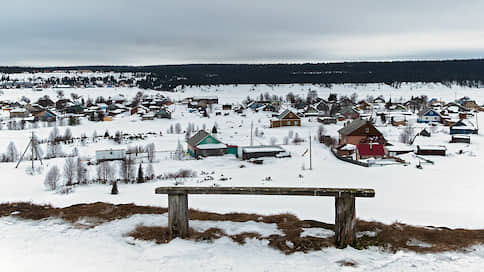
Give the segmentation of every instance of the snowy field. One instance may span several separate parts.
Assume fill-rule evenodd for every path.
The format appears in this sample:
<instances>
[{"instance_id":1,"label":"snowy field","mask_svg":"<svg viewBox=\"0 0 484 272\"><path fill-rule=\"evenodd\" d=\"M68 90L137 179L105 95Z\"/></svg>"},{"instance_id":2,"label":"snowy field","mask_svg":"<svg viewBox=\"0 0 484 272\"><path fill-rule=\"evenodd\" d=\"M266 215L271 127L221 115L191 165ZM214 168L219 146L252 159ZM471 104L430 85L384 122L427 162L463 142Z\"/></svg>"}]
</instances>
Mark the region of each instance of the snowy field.
<instances>
[{"instance_id":1,"label":"snowy field","mask_svg":"<svg viewBox=\"0 0 484 272\"><path fill-rule=\"evenodd\" d=\"M450 136L447 127L431 128L433 137L425 139L418 137L414 144L438 144L447 146L447 157L429 157L436 164L423 166L422 170L415 168L418 159L410 155L403 157L411 164L364 168L337 160L325 146L313 140L313 170L309 170L308 143L283 145L284 137L297 134L306 139L316 134L318 125L315 119L304 118L301 127L270 129L268 113L248 113L245 118L232 112L227 116L212 116L208 119L188 112L185 106L176 104L171 106L174 112L172 120L158 119L145 122L134 116L118 116L111 122L91 122L83 119L80 126L70 127L75 138L84 133L89 137L96 131L101 136L107 129L112 136L118 129L126 133L153 132L164 136L149 136L143 141L124 142L120 145L108 140L100 140L95 143L63 145L62 150L68 154L75 146L82 157L94 159L95 150L147 144L153 142L158 152L153 166L156 174L170 173L182 168L194 170L199 173L198 177L181 180L185 186L288 186L373 188L376 192L376 198L356 200L357 216L362 219L391 223L397 221L413 225L484 229L484 219L482 215L484 184L481 180L483 175L484 137L480 135L471 135L471 144L449 144ZM10 218L0 218L0 239L5 246L0 246L0 271L26 271L34 269L40 262L59 271L74 267L83 268L75 271L98 271L99 267L105 267L104 271L173 271L183 262L182 271L194 270L213 271L293 271L307 265L306 271L320 271L323 266L329 270L380 271L454 271L467 267L466 271L481 271L484 258L484 247L476 247L469 253L418 254L406 252L386 253L373 249L361 251L348 248L344 250L328 249L307 254L299 253L287 256L256 240L240 246L225 238L210 243L176 240L162 246L147 242L133 241L123 235L140 223L166 225L166 217L135 216L124 220L114 221L89 230L79 230L55 220L44 220L39 222L23 221ZM51 165L63 166L64 158L46 160L42 173L32 176L25 173L30 163L25 161L15 170L15 163L0 163L2 178L1 202L28 201L62 207L74 204L102 201L113 203L132 203L167 207L167 196L154 194L155 187L173 185L175 180L163 180L140 184L119 184L119 195L110 195L110 185L97 185L77 186L70 195L56 194L44 188L44 176ZM319 96L325 98L331 93L342 95L358 94L359 98L382 95L395 101L419 95L450 101L467 95L480 104L484 103L483 89L456 87L450 88L436 84L403 84L398 90L384 84L354 85L347 84L328 88L310 85L253 86L249 85L187 88L174 93L161 92L177 100L196 95L217 95L221 104L238 103L248 95L254 98L267 92L283 97L289 92L305 96L309 89L317 91ZM184 145L185 134L167 134L168 127L179 122L184 130L191 123L209 129L216 123L219 128L218 138L226 144L249 145L251 121L258 132L263 131L265 135L254 138L255 144L269 144L272 138L292 154L291 158L265 160L263 165L254 165L240 160L232 155L195 160L172 160L169 156L180 140ZM263 214L293 213L302 219L312 219L332 223L334 219L334 199L325 197L239 196L203 196L189 196L189 207L206 211L221 212L247 212ZM66 97L71 91L86 97L125 95L132 98L140 89L134 88L91 88L87 89L64 89ZM13 140L20 152L26 147L31 130L19 131L1 130L0 143L4 152L9 142ZM16 100L25 95L33 100L47 94L54 98L56 89L47 89L41 92L19 89L3 91L0 100ZM389 142L397 143L402 128L378 127ZM32 130L41 138L47 138L52 128L43 127ZM351 259L358 263L358 267L341 267L336 261ZM335 137L342 124L325 126L327 133ZM479 114L479 127L484 127L484 114ZM205 180L203 172L209 172L214 180ZM20 255L28 256L27 261L17 262ZM90 175L95 176L95 167L90 167ZM153 95L159 92L144 91ZM58 263L59 255L64 259ZM61 134L66 127L60 127Z\"/></svg>"}]
</instances>

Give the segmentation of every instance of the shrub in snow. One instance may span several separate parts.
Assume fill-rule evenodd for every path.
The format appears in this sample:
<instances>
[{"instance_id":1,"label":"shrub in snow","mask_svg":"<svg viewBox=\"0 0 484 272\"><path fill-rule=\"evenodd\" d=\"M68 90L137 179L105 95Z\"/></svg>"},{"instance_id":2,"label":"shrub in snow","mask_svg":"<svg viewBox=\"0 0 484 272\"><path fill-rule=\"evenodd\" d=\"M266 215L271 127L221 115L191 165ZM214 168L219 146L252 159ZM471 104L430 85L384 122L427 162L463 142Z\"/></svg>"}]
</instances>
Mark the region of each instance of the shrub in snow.
<instances>
[{"instance_id":1,"label":"shrub in snow","mask_svg":"<svg viewBox=\"0 0 484 272\"><path fill-rule=\"evenodd\" d=\"M60 180L60 171L58 167L56 166L54 166L50 168L45 178L44 183L45 186L48 190L55 191L59 184Z\"/></svg>"},{"instance_id":2,"label":"shrub in snow","mask_svg":"<svg viewBox=\"0 0 484 272\"><path fill-rule=\"evenodd\" d=\"M143 183L145 182L144 175L143 171L142 164L139 164L138 173L136 181L138 183Z\"/></svg>"},{"instance_id":3,"label":"shrub in snow","mask_svg":"<svg viewBox=\"0 0 484 272\"><path fill-rule=\"evenodd\" d=\"M211 134L217 134L217 127L214 125L211 132L213 133Z\"/></svg>"},{"instance_id":4,"label":"shrub in snow","mask_svg":"<svg viewBox=\"0 0 484 272\"><path fill-rule=\"evenodd\" d=\"M113 181L115 182L112 182L111 194L116 195L119 193L117 183L117 181Z\"/></svg>"}]
</instances>

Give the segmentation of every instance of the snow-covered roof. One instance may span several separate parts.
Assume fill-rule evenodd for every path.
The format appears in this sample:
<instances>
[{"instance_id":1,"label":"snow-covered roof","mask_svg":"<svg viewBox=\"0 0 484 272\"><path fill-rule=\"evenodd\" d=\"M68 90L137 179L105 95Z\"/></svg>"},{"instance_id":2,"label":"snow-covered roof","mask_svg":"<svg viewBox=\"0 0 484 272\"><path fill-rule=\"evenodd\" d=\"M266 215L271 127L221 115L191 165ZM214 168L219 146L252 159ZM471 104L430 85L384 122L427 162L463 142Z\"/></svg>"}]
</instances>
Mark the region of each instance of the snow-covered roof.
<instances>
[{"instance_id":1,"label":"snow-covered roof","mask_svg":"<svg viewBox=\"0 0 484 272\"><path fill-rule=\"evenodd\" d=\"M417 147L421 150L447 150L446 146L440 145L418 145Z\"/></svg>"},{"instance_id":2,"label":"snow-covered roof","mask_svg":"<svg viewBox=\"0 0 484 272\"><path fill-rule=\"evenodd\" d=\"M227 145L222 143L218 143L220 144L202 144L197 146L198 149L202 149L205 150L210 149L214 149L227 148Z\"/></svg>"},{"instance_id":3,"label":"snow-covered roof","mask_svg":"<svg viewBox=\"0 0 484 272\"><path fill-rule=\"evenodd\" d=\"M265 152L283 152L285 151L282 147L278 146L252 146L248 147L244 147L243 146L242 151L246 153Z\"/></svg>"}]
</instances>

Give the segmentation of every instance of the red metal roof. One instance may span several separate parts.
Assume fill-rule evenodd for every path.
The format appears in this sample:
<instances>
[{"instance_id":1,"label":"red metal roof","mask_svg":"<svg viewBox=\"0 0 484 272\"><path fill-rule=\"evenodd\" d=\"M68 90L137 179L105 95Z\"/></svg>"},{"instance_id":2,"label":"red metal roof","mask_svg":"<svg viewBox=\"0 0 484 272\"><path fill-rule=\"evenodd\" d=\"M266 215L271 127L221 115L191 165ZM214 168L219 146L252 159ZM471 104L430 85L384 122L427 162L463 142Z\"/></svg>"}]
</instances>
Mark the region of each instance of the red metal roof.
<instances>
[{"instance_id":1,"label":"red metal roof","mask_svg":"<svg viewBox=\"0 0 484 272\"><path fill-rule=\"evenodd\" d=\"M385 152L384 150L384 146L382 144L374 143L366 143L364 144L358 144L357 147L358 152L360 156L384 156Z\"/></svg>"}]
</instances>

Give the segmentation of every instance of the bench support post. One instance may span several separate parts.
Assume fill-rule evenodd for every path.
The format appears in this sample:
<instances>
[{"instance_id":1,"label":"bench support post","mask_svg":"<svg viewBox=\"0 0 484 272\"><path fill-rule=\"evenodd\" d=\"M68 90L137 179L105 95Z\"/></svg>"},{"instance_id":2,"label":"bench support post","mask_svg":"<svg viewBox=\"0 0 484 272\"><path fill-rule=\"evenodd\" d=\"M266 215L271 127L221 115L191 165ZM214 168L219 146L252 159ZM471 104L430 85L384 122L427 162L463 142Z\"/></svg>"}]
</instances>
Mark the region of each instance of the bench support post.
<instances>
[{"instance_id":1,"label":"bench support post","mask_svg":"<svg viewBox=\"0 0 484 272\"><path fill-rule=\"evenodd\" d=\"M335 197L335 244L337 248L344 248L348 245L353 244L356 238L356 234L355 227L356 223L355 208L355 197L348 193L343 193Z\"/></svg>"},{"instance_id":2,"label":"bench support post","mask_svg":"<svg viewBox=\"0 0 484 272\"><path fill-rule=\"evenodd\" d=\"M179 238L184 238L188 237L189 231L188 205L188 199L187 194L168 194L168 221L170 238L181 237Z\"/></svg>"}]
</instances>

